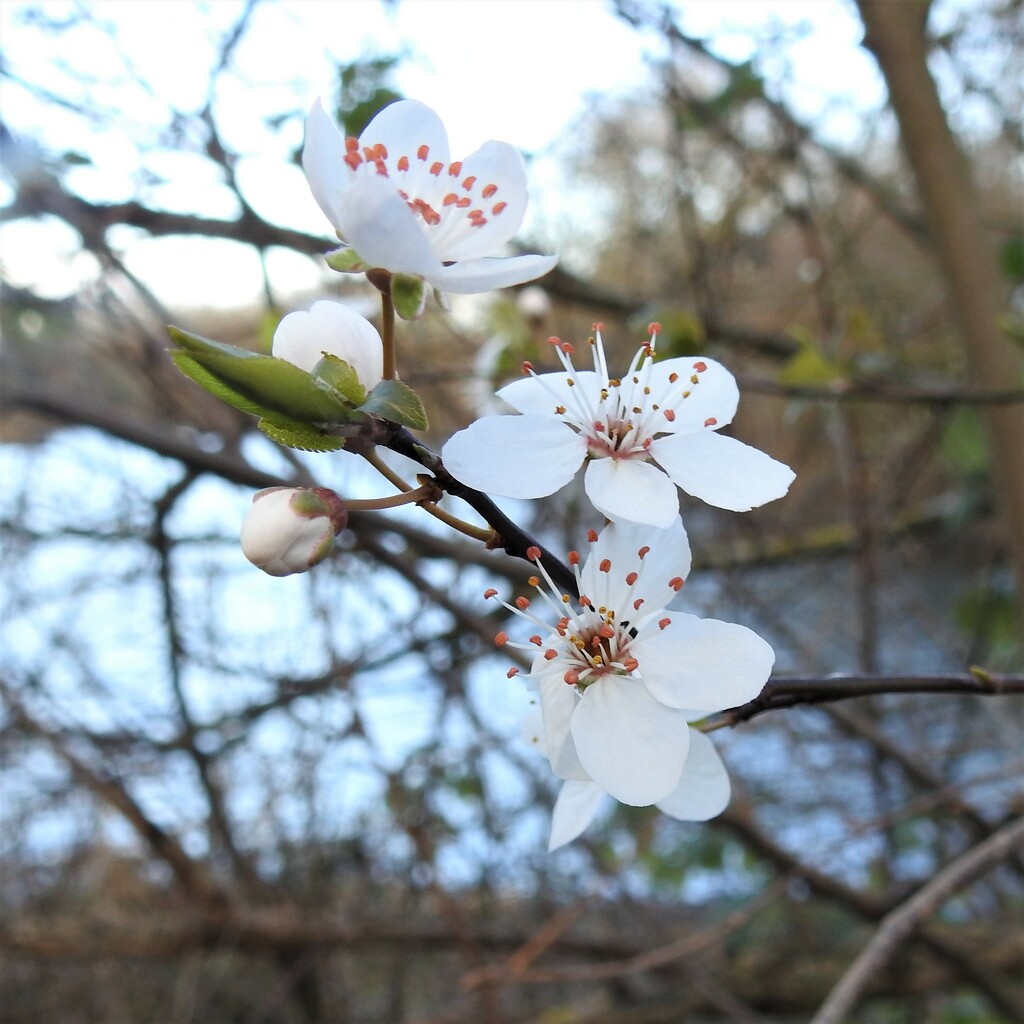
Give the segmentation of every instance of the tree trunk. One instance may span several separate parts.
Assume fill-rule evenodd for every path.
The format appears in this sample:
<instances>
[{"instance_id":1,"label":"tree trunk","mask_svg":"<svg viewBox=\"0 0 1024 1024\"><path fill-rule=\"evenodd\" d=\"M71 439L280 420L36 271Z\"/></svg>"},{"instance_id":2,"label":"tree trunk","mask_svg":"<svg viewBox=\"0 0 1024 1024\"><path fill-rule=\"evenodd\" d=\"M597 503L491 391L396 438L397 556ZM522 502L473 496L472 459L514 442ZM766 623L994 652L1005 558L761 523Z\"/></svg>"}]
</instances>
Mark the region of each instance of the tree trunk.
<instances>
[{"instance_id":1,"label":"tree trunk","mask_svg":"<svg viewBox=\"0 0 1024 1024\"><path fill-rule=\"evenodd\" d=\"M865 31L864 45L874 54L887 84L890 101L900 127L902 143L914 175L976 386L998 392L1021 385L1023 361L999 326L999 317L1005 310L1007 290L1001 276L991 241L986 235L980 205L966 161L949 126L927 62L926 23L931 0L857 0ZM986 412L995 488L1016 585L1018 619L1024 644L1024 404L990 405Z\"/></svg>"}]
</instances>

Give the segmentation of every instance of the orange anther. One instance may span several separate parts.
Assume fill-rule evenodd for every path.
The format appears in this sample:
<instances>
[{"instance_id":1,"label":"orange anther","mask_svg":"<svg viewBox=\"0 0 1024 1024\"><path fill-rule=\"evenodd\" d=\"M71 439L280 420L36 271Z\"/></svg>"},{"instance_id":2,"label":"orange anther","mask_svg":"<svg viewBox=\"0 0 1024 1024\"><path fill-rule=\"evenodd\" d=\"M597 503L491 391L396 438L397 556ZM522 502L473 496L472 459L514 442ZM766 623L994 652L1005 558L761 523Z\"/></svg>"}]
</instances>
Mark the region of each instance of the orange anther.
<instances>
[{"instance_id":1,"label":"orange anther","mask_svg":"<svg viewBox=\"0 0 1024 1024\"><path fill-rule=\"evenodd\" d=\"M409 162L408 156L404 155L399 158L397 165L397 169L401 171L408 171L410 165Z\"/></svg>"},{"instance_id":2,"label":"orange anther","mask_svg":"<svg viewBox=\"0 0 1024 1024\"><path fill-rule=\"evenodd\" d=\"M508 669L506 674L509 679L513 678L520 673L520 669L517 667L512 667Z\"/></svg>"},{"instance_id":3,"label":"orange anther","mask_svg":"<svg viewBox=\"0 0 1024 1024\"><path fill-rule=\"evenodd\" d=\"M468 191L472 188L476 181L476 175L472 175L467 177L463 180L461 184L463 189Z\"/></svg>"},{"instance_id":4,"label":"orange anther","mask_svg":"<svg viewBox=\"0 0 1024 1024\"><path fill-rule=\"evenodd\" d=\"M455 161L450 164L449 169L449 175L453 177L458 177L461 173L462 165L461 161Z\"/></svg>"},{"instance_id":5,"label":"orange anther","mask_svg":"<svg viewBox=\"0 0 1024 1024\"><path fill-rule=\"evenodd\" d=\"M489 599L497 595L498 591L494 588L488 588L483 595L485 599Z\"/></svg>"},{"instance_id":6,"label":"orange anther","mask_svg":"<svg viewBox=\"0 0 1024 1024\"><path fill-rule=\"evenodd\" d=\"M419 147L417 151L417 155L418 159L422 161L426 161L429 153L429 147L425 144Z\"/></svg>"},{"instance_id":7,"label":"orange anther","mask_svg":"<svg viewBox=\"0 0 1024 1024\"><path fill-rule=\"evenodd\" d=\"M507 207L507 203L503 201L497 203L493 206L491 211L494 216L498 215Z\"/></svg>"},{"instance_id":8,"label":"orange anther","mask_svg":"<svg viewBox=\"0 0 1024 1024\"><path fill-rule=\"evenodd\" d=\"M671 623L671 619L667 617L659 620L658 624L659 628L663 630Z\"/></svg>"},{"instance_id":9,"label":"orange anther","mask_svg":"<svg viewBox=\"0 0 1024 1024\"><path fill-rule=\"evenodd\" d=\"M711 427L717 425L717 419L713 417L709 417L705 420L704 425L706 427Z\"/></svg>"},{"instance_id":10,"label":"orange anther","mask_svg":"<svg viewBox=\"0 0 1024 1024\"><path fill-rule=\"evenodd\" d=\"M601 561L599 565L599 570L606 573L610 571L611 567L611 560L606 558Z\"/></svg>"},{"instance_id":11,"label":"orange anther","mask_svg":"<svg viewBox=\"0 0 1024 1024\"><path fill-rule=\"evenodd\" d=\"M625 577L625 581L630 587L634 584L638 578L638 572L631 572Z\"/></svg>"},{"instance_id":12,"label":"orange anther","mask_svg":"<svg viewBox=\"0 0 1024 1024\"><path fill-rule=\"evenodd\" d=\"M501 631L496 634L494 639L497 646L501 646L507 643L509 639L507 633Z\"/></svg>"},{"instance_id":13,"label":"orange anther","mask_svg":"<svg viewBox=\"0 0 1024 1024\"><path fill-rule=\"evenodd\" d=\"M444 166L442 162L436 161L430 165L429 171L431 174L436 176L440 174Z\"/></svg>"},{"instance_id":14,"label":"orange anther","mask_svg":"<svg viewBox=\"0 0 1024 1024\"><path fill-rule=\"evenodd\" d=\"M705 372L707 368L707 364L702 361L698 361L693 364L695 370L699 373Z\"/></svg>"},{"instance_id":15,"label":"orange anther","mask_svg":"<svg viewBox=\"0 0 1024 1024\"><path fill-rule=\"evenodd\" d=\"M516 599L514 603L520 610L524 610L529 607L530 602L529 599L524 596L521 596Z\"/></svg>"},{"instance_id":16,"label":"orange anther","mask_svg":"<svg viewBox=\"0 0 1024 1024\"><path fill-rule=\"evenodd\" d=\"M535 545L531 545L526 552L527 559L533 561L539 561L541 557L541 552L539 547Z\"/></svg>"},{"instance_id":17,"label":"orange anther","mask_svg":"<svg viewBox=\"0 0 1024 1024\"><path fill-rule=\"evenodd\" d=\"M497 192L498 188L497 184L490 183L483 188L482 193L483 198L488 199L492 197Z\"/></svg>"},{"instance_id":18,"label":"orange anther","mask_svg":"<svg viewBox=\"0 0 1024 1024\"><path fill-rule=\"evenodd\" d=\"M684 580L680 577L677 576L670 580L669 583L670 588L677 592L682 588L684 584Z\"/></svg>"},{"instance_id":19,"label":"orange anther","mask_svg":"<svg viewBox=\"0 0 1024 1024\"><path fill-rule=\"evenodd\" d=\"M598 537L597 532L592 529L588 529L587 534L587 538L589 542L593 543L597 541Z\"/></svg>"}]
</instances>

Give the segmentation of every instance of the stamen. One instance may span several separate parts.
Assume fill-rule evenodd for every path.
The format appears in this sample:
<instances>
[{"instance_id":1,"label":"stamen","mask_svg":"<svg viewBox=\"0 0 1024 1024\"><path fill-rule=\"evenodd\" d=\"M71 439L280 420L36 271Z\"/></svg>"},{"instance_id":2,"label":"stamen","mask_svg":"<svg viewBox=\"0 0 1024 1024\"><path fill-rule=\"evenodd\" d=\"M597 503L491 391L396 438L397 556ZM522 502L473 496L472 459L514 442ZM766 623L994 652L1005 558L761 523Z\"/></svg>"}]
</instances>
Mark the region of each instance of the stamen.
<instances>
[{"instance_id":1,"label":"stamen","mask_svg":"<svg viewBox=\"0 0 1024 1024\"><path fill-rule=\"evenodd\" d=\"M667 617L661 619L658 623L659 629L663 630L671 623L671 619Z\"/></svg>"},{"instance_id":2,"label":"stamen","mask_svg":"<svg viewBox=\"0 0 1024 1024\"><path fill-rule=\"evenodd\" d=\"M506 671L507 678L511 679L520 674L520 669L517 667L511 667Z\"/></svg>"},{"instance_id":3,"label":"stamen","mask_svg":"<svg viewBox=\"0 0 1024 1024\"><path fill-rule=\"evenodd\" d=\"M684 584L684 580L680 577L677 576L670 580L668 585L676 592L680 591Z\"/></svg>"},{"instance_id":4,"label":"stamen","mask_svg":"<svg viewBox=\"0 0 1024 1024\"><path fill-rule=\"evenodd\" d=\"M718 420L714 417L709 417L705 420L704 425L706 427L711 427L717 425Z\"/></svg>"},{"instance_id":5,"label":"stamen","mask_svg":"<svg viewBox=\"0 0 1024 1024\"><path fill-rule=\"evenodd\" d=\"M409 162L408 156L404 155L399 158L397 165L397 170L404 172L409 170L410 163Z\"/></svg>"},{"instance_id":6,"label":"stamen","mask_svg":"<svg viewBox=\"0 0 1024 1024\"><path fill-rule=\"evenodd\" d=\"M485 199L489 199L497 192L498 188L497 184L489 183L482 191L482 197Z\"/></svg>"},{"instance_id":7,"label":"stamen","mask_svg":"<svg viewBox=\"0 0 1024 1024\"><path fill-rule=\"evenodd\" d=\"M532 545L526 551L527 559L531 561L539 561L541 557L541 552L538 546Z\"/></svg>"},{"instance_id":8,"label":"stamen","mask_svg":"<svg viewBox=\"0 0 1024 1024\"><path fill-rule=\"evenodd\" d=\"M417 151L417 155L418 159L422 161L426 161L429 153L429 145L424 144L419 147Z\"/></svg>"},{"instance_id":9,"label":"stamen","mask_svg":"<svg viewBox=\"0 0 1024 1024\"><path fill-rule=\"evenodd\" d=\"M502 646L506 644L509 640L508 635L503 631L501 631L496 634L494 639L496 646Z\"/></svg>"},{"instance_id":10,"label":"stamen","mask_svg":"<svg viewBox=\"0 0 1024 1024\"><path fill-rule=\"evenodd\" d=\"M497 595L498 591L494 588L489 588L484 591L483 598L487 599L491 598Z\"/></svg>"}]
</instances>

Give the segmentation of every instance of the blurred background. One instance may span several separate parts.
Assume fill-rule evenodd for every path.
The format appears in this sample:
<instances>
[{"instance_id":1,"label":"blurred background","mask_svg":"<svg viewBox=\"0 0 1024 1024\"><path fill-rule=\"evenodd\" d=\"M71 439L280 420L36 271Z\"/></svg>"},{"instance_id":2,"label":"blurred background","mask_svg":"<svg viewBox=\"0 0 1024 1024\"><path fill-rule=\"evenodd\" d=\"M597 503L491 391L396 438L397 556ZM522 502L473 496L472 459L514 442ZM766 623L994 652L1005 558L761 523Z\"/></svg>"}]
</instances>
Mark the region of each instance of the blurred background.
<instances>
[{"instance_id":1,"label":"blurred background","mask_svg":"<svg viewBox=\"0 0 1024 1024\"><path fill-rule=\"evenodd\" d=\"M518 735L530 699L492 639L506 624L481 592L521 593L528 566L445 532L418 510L355 514L332 559L303 577L269 579L242 558L237 532L254 489L283 482L327 485L352 498L388 492L359 457L285 451L178 373L167 356L166 324L264 352L282 315L331 295L374 317L378 305L360 277L332 274L320 259L333 240L297 166L304 114L318 94L354 135L383 104L406 95L432 104L448 126L456 158L497 137L524 151L532 193L520 251L561 253L561 265L537 286L463 299L398 328L399 368L428 404L433 447L484 411L526 358L550 370L549 334L580 342L600 320L613 366L626 361L657 319L663 355L707 353L733 369L744 393L734 433L796 469L787 498L744 516L683 502L696 558L684 610L752 626L776 647L776 675L1020 673L1024 568L1024 413L1020 357L1024 328L1024 5L1018 0L936 0L930 3L461 0L48 3L8 0L0 8L2 345L0 755L0 1019L6 1024L342 1024L630 1024L807 1021L880 924L932 878L1024 811L1021 698L891 694L773 712L714 734L735 783L730 809L710 824L682 824L648 809L608 805L582 839L550 856L545 846L556 779ZM848 1020L905 1024L1022 1021L1024 861L1018 854L936 907L897 951L874 965ZM578 546L596 521L578 489L501 507L558 552Z\"/></svg>"}]
</instances>

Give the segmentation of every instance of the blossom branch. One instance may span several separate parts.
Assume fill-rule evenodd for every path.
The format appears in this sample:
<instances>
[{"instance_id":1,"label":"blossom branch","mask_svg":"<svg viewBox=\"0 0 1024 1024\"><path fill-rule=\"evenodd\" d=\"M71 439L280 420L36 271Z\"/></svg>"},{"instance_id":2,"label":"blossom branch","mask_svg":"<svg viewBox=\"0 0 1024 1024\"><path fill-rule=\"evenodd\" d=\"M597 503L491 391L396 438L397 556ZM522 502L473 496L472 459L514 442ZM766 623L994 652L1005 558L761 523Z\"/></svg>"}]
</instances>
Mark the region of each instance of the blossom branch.
<instances>
[{"instance_id":1,"label":"blossom branch","mask_svg":"<svg viewBox=\"0 0 1024 1024\"><path fill-rule=\"evenodd\" d=\"M487 545L493 549L500 549L515 557L531 561L527 551L536 547L541 553L540 562L561 589L573 596L578 596L576 580L568 566L504 514L486 494L462 483L449 473L439 456L426 446L406 428L384 421L379 421L380 435L373 440L417 462L431 473L442 490L465 501L485 520L495 533L495 537Z\"/></svg>"},{"instance_id":2,"label":"blossom branch","mask_svg":"<svg viewBox=\"0 0 1024 1024\"><path fill-rule=\"evenodd\" d=\"M889 694L920 694L927 693L953 695L995 696L1024 693L1024 674L993 674L978 667L966 673L935 675L837 674L822 677L814 676L779 677L769 681L759 696L743 705L722 712L708 721L705 732L730 727L752 719L765 712L803 705L813 705L867 696Z\"/></svg>"}]
</instances>

